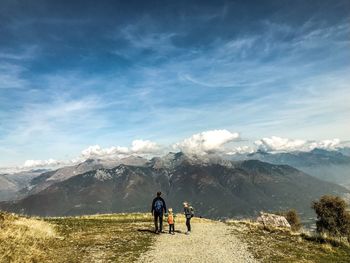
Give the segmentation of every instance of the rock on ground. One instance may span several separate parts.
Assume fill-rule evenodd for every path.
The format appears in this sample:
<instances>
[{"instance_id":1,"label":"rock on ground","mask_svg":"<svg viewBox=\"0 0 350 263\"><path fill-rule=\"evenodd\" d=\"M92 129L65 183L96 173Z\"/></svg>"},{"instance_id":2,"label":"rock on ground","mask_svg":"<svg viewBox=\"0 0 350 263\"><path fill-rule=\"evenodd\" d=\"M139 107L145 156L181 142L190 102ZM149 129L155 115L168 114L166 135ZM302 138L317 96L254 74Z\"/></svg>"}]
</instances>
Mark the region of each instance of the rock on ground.
<instances>
[{"instance_id":1,"label":"rock on ground","mask_svg":"<svg viewBox=\"0 0 350 263\"><path fill-rule=\"evenodd\" d=\"M259 218L258 216L257 221L265 226L280 227L291 228L291 226L287 220L284 216L268 213L261 212Z\"/></svg>"},{"instance_id":2,"label":"rock on ground","mask_svg":"<svg viewBox=\"0 0 350 263\"><path fill-rule=\"evenodd\" d=\"M183 223L181 225L177 224L175 225L176 235L171 235L166 232L159 235L155 244L152 249L148 251L140 257L138 262L150 262L154 263L161 262L216 262L224 263L229 262L257 262L247 249L246 244L237 238L226 224L219 222L211 221L207 220L206 222L198 222L192 223L192 232L189 236L185 234L186 228Z\"/></svg>"}]
</instances>

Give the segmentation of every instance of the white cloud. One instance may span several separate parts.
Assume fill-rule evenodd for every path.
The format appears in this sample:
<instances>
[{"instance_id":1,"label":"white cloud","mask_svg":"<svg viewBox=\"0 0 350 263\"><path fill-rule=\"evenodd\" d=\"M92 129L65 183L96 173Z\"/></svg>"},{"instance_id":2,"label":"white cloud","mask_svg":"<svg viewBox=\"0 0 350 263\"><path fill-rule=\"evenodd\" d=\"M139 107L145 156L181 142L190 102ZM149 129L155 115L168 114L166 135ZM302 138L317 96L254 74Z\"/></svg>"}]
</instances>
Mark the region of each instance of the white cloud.
<instances>
[{"instance_id":1,"label":"white cloud","mask_svg":"<svg viewBox=\"0 0 350 263\"><path fill-rule=\"evenodd\" d=\"M51 167L58 166L62 164L63 164L63 162L52 159L47 159L49 160L26 160L23 166L25 167L23 168L30 168L47 167Z\"/></svg>"},{"instance_id":2,"label":"white cloud","mask_svg":"<svg viewBox=\"0 0 350 263\"><path fill-rule=\"evenodd\" d=\"M315 148L319 148L329 150L333 150L340 146L340 140L336 138L334 139L324 140L317 142L310 142L309 147L310 151L311 150Z\"/></svg>"},{"instance_id":3,"label":"white cloud","mask_svg":"<svg viewBox=\"0 0 350 263\"><path fill-rule=\"evenodd\" d=\"M131 151L135 153L155 153L159 151L161 147L157 144L154 142L147 140L134 140L132 143Z\"/></svg>"},{"instance_id":4,"label":"white cloud","mask_svg":"<svg viewBox=\"0 0 350 263\"><path fill-rule=\"evenodd\" d=\"M235 147L225 154L231 155L238 154L240 154L252 153L256 150L253 147L244 145L245 146L241 146Z\"/></svg>"},{"instance_id":5,"label":"white cloud","mask_svg":"<svg viewBox=\"0 0 350 263\"><path fill-rule=\"evenodd\" d=\"M263 138L259 140L255 141L255 145L257 146L259 150L269 152L278 152L301 151L309 151L318 148L330 150L334 150L340 143L340 139L334 139L318 141L311 141L298 139L280 138L282 137L273 136L269 138Z\"/></svg>"},{"instance_id":6,"label":"white cloud","mask_svg":"<svg viewBox=\"0 0 350 263\"><path fill-rule=\"evenodd\" d=\"M74 159L61 161L63 160L48 159L46 160L26 160L23 165L15 167L1 167L1 171L10 171L17 172L28 169L41 168L51 168L74 164L82 162L89 158L112 159L116 159L125 157L131 155L138 155L146 157L151 154L156 155L163 153L163 147L162 147L156 143L149 140L134 140L132 143L130 148L126 147L119 146L115 146L104 148L98 145L92 145L81 151L80 155Z\"/></svg>"},{"instance_id":7,"label":"white cloud","mask_svg":"<svg viewBox=\"0 0 350 263\"><path fill-rule=\"evenodd\" d=\"M81 153L81 159L96 158L117 158L124 157L128 155L136 154L138 155L157 154L161 152L162 149L163 148L156 143L148 140L133 140L130 148L126 147L118 146L114 146L107 148L102 148L98 145L89 146L88 148L84 149Z\"/></svg>"},{"instance_id":8,"label":"white cloud","mask_svg":"<svg viewBox=\"0 0 350 263\"><path fill-rule=\"evenodd\" d=\"M270 138L263 138L257 141L255 141L255 143L258 147L258 149L264 151L268 152L273 151L294 151L298 150L306 145L307 142L304 140L297 140L285 138L277 137L278 136L273 136Z\"/></svg>"},{"instance_id":9,"label":"white cloud","mask_svg":"<svg viewBox=\"0 0 350 263\"><path fill-rule=\"evenodd\" d=\"M94 146L90 146L82 151L81 153L81 157L84 159L93 158L97 158L110 157L120 155L124 155L129 153L129 149L127 147L115 146L117 147L113 146L108 148L102 148L98 145L92 145Z\"/></svg>"},{"instance_id":10,"label":"white cloud","mask_svg":"<svg viewBox=\"0 0 350 263\"><path fill-rule=\"evenodd\" d=\"M189 155L203 155L213 153L218 153L231 155L240 154L251 153L258 149L267 152L280 152L303 151L309 151L318 148L329 150L335 150L341 147L345 147L345 144L338 139L333 139L317 141L311 140L292 139L273 136L269 138L263 138L254 142L255 146L242 145L233 147L230 143L239 140L240 136L239 133L233 133L227 130L211 130L195 134L187 138L180 142L173 145L173 149L181 151ZM130 147L115 146L103 148L98 145L92 145L81 151L80 155L76 158L69 160L57 160L53 159L41 160L26 160L22 166L12 167L2 167L1 169L5 171L18 171L37 168L52 168L75 164L90 158L111 159L116 159L125 157L131 155L139 155L145 157L164 154L167 148L149 140L133 140Z\"/></svg>"},{"instance_id":11,"label":"white cloud","mask_svg":"<svg viewBox=\"0 0 350 263\"><path fill-rule=\"evenodd\" d=\"M187 138L181 142L177 143L173 146L174 149L178 149L188 154L201 155L208 154L206 153L223 152L224 150L224 146L228 143L233 141L239 139L239 133L232 133L226 130L210 130L212 131L207 131L192 135L191 137Z\"/></svg>"}]
</instances>

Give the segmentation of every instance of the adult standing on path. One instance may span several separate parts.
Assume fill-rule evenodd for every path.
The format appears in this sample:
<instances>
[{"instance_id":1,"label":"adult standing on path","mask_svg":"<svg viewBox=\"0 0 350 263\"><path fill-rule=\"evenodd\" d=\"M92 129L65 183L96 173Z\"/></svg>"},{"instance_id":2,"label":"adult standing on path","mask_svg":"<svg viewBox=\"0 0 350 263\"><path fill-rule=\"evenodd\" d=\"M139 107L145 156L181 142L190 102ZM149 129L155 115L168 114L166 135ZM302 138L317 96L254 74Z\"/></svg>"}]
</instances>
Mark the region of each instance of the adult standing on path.
<instances>
[{"instance_id":1,"label":"adult standing on path","mask_svg":"<svg viewBox=\"0 0 350 263\"><path fill-rule=\"evenodd\" d=\"M186 202L183 203L184 207L184 212L186 220L187 231L186 234L190 234L191 230L191 219L194 215L193 208L189 206L190 205Z\"/></svg>"},{"instance_id":2,"label":"adult standing on path","mask_svg":"<svg viewBox=\"0 0 350 263\"><path fill-rule=\"evenodd\" d=\"M153 199L151 212L154 217L155 233L160 233L162 232L163 222L163 213L166 213L166 204L164 200L161 196L161 192L157 192L157 197L156 197ZM159 222L159 228L158 225L158 220Z\"/></svg>"}]
</instances>

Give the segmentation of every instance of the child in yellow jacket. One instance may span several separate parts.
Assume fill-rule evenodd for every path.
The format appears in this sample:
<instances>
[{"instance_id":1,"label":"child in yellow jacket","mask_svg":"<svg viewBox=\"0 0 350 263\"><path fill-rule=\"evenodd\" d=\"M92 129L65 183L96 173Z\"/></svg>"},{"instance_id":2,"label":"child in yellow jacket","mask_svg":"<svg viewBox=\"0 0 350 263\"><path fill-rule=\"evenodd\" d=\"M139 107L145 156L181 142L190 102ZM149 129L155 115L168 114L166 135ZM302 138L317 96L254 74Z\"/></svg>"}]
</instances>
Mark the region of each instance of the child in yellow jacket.
<instances>
[{"instance_id":1,"label":"child in yellow jacket","mask_svg":"<svg viewBox=\"0 0 350 263\"><path fill-rule=\"evenodd\" d=\"M170 208L168 210L168 218L169 230L169 234L175 234L175 227L174 229L175 221L175 215L173 214L173 210L174 209Z\"/></svg>"}]
</instances>

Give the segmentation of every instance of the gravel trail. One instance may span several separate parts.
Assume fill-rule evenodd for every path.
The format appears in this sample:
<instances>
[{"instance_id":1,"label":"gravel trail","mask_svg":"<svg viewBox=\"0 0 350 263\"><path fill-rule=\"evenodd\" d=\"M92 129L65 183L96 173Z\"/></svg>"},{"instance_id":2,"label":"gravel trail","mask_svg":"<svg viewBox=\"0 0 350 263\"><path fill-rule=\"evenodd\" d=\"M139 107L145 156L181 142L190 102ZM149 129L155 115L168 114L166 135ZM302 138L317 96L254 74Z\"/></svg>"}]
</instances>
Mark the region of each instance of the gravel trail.
<instances>
[{"instance_id":1,"label":"gravel trail","mask_svg":"<svg viewBox=\"0 0 350 263\"><path fill-rule=\"evenodd\" d=\"M257 262L247 249L246 245L234 235L230 229L230 227L223 223L209 220L197 220L192 223L192 233L189 235L185 235L186 228L183 222L175 224L175 230L177 231L174 236L167 233L167 232L159 235L155 244L152 248L140 257L138 262L142 263L147 262L157 263L164 262L216 262L220 263L233 262Z\"/></svg>"}]
</instances>

